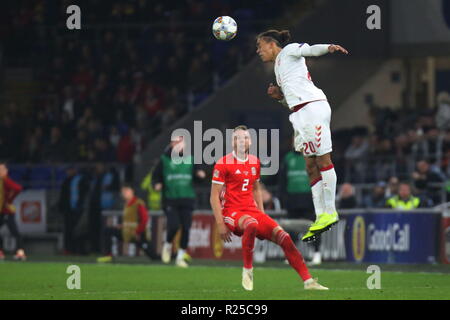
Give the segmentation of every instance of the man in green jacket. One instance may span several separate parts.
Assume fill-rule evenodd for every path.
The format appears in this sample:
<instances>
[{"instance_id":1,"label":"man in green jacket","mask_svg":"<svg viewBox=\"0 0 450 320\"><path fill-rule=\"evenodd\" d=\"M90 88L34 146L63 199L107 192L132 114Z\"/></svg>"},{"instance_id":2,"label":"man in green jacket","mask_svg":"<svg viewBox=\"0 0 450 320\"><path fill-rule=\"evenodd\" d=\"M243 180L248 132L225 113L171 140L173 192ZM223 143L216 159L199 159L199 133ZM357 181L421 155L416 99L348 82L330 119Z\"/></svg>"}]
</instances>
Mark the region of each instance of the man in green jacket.
<instances>
[{"instance_id":1,"label":"man in green jacket","mask_svg":"<svg viewBox=\"0 0 450 320\"><path fill-rule=\"evenodd\" d=\"M176 265L180 267L189 267L183 257L188 247L189 235L192 222L192 214L196 196L193 184L194 180L200 180L204 179L206 175L204 171L194 164L192 156L186 156L182 153L185 147L185 143L182 137L178 137L175 141L172 141L166 150L161 156L154 170L152 177L152 184L155 191L162 191L162 197L163 209L167 219L167 232L166 241L163 246L161 258L164 263L169 263L171 259L172 246L172 242L176 234L180 227L182 232L179 249L176 258ZM172 154L177 154L183 161L179 162L172 159Z\"/></svg>"}]
</instances>

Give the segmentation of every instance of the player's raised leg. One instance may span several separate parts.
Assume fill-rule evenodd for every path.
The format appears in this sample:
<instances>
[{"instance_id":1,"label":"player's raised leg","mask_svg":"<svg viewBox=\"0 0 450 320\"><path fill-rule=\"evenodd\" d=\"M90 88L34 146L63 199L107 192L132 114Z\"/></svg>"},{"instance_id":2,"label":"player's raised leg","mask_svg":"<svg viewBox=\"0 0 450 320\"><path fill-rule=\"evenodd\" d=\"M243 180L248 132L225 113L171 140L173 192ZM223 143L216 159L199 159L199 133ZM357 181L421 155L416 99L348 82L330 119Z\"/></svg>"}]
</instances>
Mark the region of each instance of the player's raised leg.
<instances>
[{"instance_id":1,"label":"player's raised leg","mask_svg":"<svg viewBox=\"0 0 450 320\"><path fill-rule=\"evenodd\" d=\"M316 161L321 173L323 193L323 197L325 208L324 213L320 214L318 218L314 224L310 228L310 232L319 232L328 230L332 225L336 224L339 220L335 205L335 198L336 192L337 178L334 166L331 160L331 154L327 152L327 154L317 157Z\"/></svg>"},{"instance_id":2,"label":"player's raised leg","mask_svg":"<svg viewBox=\"0 0 450 320\"><path fill-rule=\"evenodd\" d=\"M322 176L316 161L316 157L314 156L309 157L305 156L306 170L309 177L311 187L312 197L316 218L316 222L319 218L319 216L325 212ZM315 240L315 233L309 230L301 239L306 242Z\"/></svg>"},{"instance_id":3,"label":"player's raised leg","mask_svg":"<svg viewBox=\"0 0 450 320\"><path fill-rule=\"evenodd\" d=\"M253 290L253 253L258 226L258 221L254 218L248 215L243 215L239 220L239 227L242 231L242 242L243 260L244 264L242 278L242 285L244 289L249 291Z\"/></svg>"},{"instance_id":4,"label":"player's raised leg","mask_svg":"<svg viewBox=\"0 0 450 320\"><path fill-rule=\"evenodd\" d=\"M307 290L327 290L329 289L319 284L316 279L313 279L310 274L303 257L300 252L296 247L294 243L288 233L279 226L275 226L277 227L273 228L271 241L275 242L282 248L287 259L292 268L297 272L302 279L304 283L304 288Z\"/></svg>"}]
</instances>

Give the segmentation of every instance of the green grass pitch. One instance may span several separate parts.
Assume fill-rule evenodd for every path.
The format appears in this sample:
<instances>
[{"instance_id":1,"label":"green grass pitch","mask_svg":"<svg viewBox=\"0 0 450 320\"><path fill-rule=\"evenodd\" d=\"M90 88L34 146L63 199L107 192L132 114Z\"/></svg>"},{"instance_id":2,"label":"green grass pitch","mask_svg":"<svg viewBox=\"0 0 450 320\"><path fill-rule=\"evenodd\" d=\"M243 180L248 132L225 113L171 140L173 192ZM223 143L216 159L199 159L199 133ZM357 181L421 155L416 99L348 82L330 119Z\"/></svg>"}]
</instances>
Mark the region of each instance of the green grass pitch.
<instances>
[{"instance_id":1,"label":"green grass pitch","mask_svg":"<svg viewBox=\"0 0 450 320\"><path fill-rule=\"evenodd\" d=\"M366 286L367 277L366 266L354 266L345 270L337 270L333 264L330 268L310 268L313 277L318 277L322 284L331 288L328 292L313 292L303 290L302 282L294 271L281 263L256 265L254 271L254 292L245 292L241 286L241 268L237 263L208 265L204 262L195 261L194 265L187 269L182 269L157 263L139 264L118 263L110 264L100 264L81 262L30 262L4 262L0 264L0 299L144 299L155 300L216 299L220 300L235 299L259 299L263 300L290 299L306 300L311 299L341 299L345 300L392 299L450 299L450 276L447 266L441 266L438 272L417 272L414 268L403 272L381 270L381 290L369 290ZM65 272L70 264L77 264L81 270L81 290L69 290L66 286L67 277L71 276Z\"/></svg>"}]
</instances>

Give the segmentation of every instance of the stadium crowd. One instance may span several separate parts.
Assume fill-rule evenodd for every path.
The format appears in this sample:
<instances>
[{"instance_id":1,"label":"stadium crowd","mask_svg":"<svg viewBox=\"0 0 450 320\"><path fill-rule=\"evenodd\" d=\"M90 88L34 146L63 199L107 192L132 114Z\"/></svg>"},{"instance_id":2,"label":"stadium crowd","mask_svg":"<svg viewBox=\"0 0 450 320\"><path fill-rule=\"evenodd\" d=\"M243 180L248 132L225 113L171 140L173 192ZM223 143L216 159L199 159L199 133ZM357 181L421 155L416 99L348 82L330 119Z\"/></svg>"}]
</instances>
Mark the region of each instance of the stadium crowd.
<instances>
[{"instance_id":1,"label":"stadium crowd","mask_svg":"<svg viewBox=\"0 0 450 320\"><path fill-rule=\"evenodd\" d=\"M382 108L373 107L370 111L372 132L369 133L367 128L357 128L336 132L334 137L336 142L336 156L342 159L342 165L346 167L346 180L353 182L375 182L381 180L386 180L393 175L397 175L402 179L408 178L418 160L426 160L433 165L432 169L445 175L450 174L450 96L444 91L437 96L437 109L410 109L406 108L394 110L388 107Z\"/></svg>"},{"instance_id":2,"label":"stadium crowd","mask_svg":"<svg viewBox=\"0 0 450 320\"><path fill-rule=\"evenodd\" d=\"M234 73L251 57L254 50L252 41L246 41L257 29L255 23L279 15L293 1L280 2L266 0L263 6L256 5L259 1L236 2L232 1L191 1L177 2L139 0L133 1L77 1L82 11L82 31L67 32L65 22L68 16L66 9L71 1L61 1L59 7L50 4L48 0L8 2L8 8L2 12L4 16L1 38L4 43L4 58L9 65L31 66L39 84L30 108L25 109L12 100L4 110L0 126L0 152L14 162L41 163L115 161L129 165L146 143L203 99ZM210 26L213 13L231 14L240 21L240 36L231 43L212 41Z\"/></svg>"},{"instance_id":3,"label":"stadium crowd","mask_svg":"<svg viewBox=\"0 0 450 320\"><path fill-rule=\"evenodd\" d=\"M372 122L373 132L369 133L367 128L358 128L350 130L344 130L335 134L335 155L339 169L346 184L341 186L340 195L341 200L345 199L346 206L363 207L384 207L386 198L396 193L402 182L408 182L411 190L402 189L407 194L414 194L421 198L421 206L431 206L441 204L445 198L442 193L442 184L449 180L450 176L450 95L446 92L440 92L437 97L437 107L433 109L405 109L393 110L389 108L372 108L370 113ZM355 191L350 184L376 184L371 193L364 196L364 200L357 203L352 201L346 202L355 195ZM447 187L446 194L450 191ZM385 197L380 196L384 193Z\"/></svg>"}]
</instances>

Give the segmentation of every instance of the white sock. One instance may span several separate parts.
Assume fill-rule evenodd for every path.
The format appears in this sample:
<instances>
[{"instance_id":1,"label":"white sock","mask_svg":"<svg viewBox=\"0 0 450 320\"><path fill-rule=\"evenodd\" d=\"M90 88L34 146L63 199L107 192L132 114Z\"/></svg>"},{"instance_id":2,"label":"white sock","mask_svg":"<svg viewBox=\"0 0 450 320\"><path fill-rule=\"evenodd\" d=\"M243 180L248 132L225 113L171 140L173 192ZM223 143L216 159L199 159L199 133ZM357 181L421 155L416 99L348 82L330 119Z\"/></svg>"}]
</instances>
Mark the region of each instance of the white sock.
<instances>
[{"instance_id":1,"label":"white sock","mask_svg":"<svg viewBox=\"0 0 450 320\"><path fill-rule=\"evenodd\" d=\"M304 284L309 284L310 283L314 281L312 280L314 279L310 278L306 280L305 279Z\"/></svg>"},{"instance_id":2,"label":"white sock","mask_svg":"<svg viewBox=\"0 0 450 320\"><path fill-rule=\"evenodd\" d=\"M177 254L177 258L175 259L179 260L182 260L185 253L185 250L183 249L178 249Z\"/></svg>"},{"instance_id":3,"label":"white sock","mask_svg":"<svg viewBox=\"0 0 450 320\"><path fill-rule=\"evenodd\" d=\"M166 242L163 244L163 251L171 251L172 247L172 243Z\"/></svg>"},{"instance_id":4,"label":"white sock","mask_svg":"<svg viewBox=\"0 0 450 320\"><path fill-rule=\"evenodd\" d=\"M312 197L315 211L316 217L321 214L325 212L324 200L323 193L323 185L322 180L318 180L312 187L311 185Z\"/></svg>"},{"instance_id":5,"label":"white sock","mask_svg":"<svg viewBox=\"0 0 450 320\"><path fill-rule=\"evenodd\" d=\"M321 253L319 252L314 252L313 256L313 260L317 260L321 261Z\"/></svg>"},{"instance_id":6,"label":"white sock","mask_svg":"<svg viewBox=\"0 0 450 320\"><path fill-rule=\"evenodd\" d=\"M336 212L335 201L336 192L337 178L336 173L332 165L331 168L327 168L323 171L321 170L322 179L323 193L325 207L325 211L330 214Z\"/></svg>"}]
</instances>

